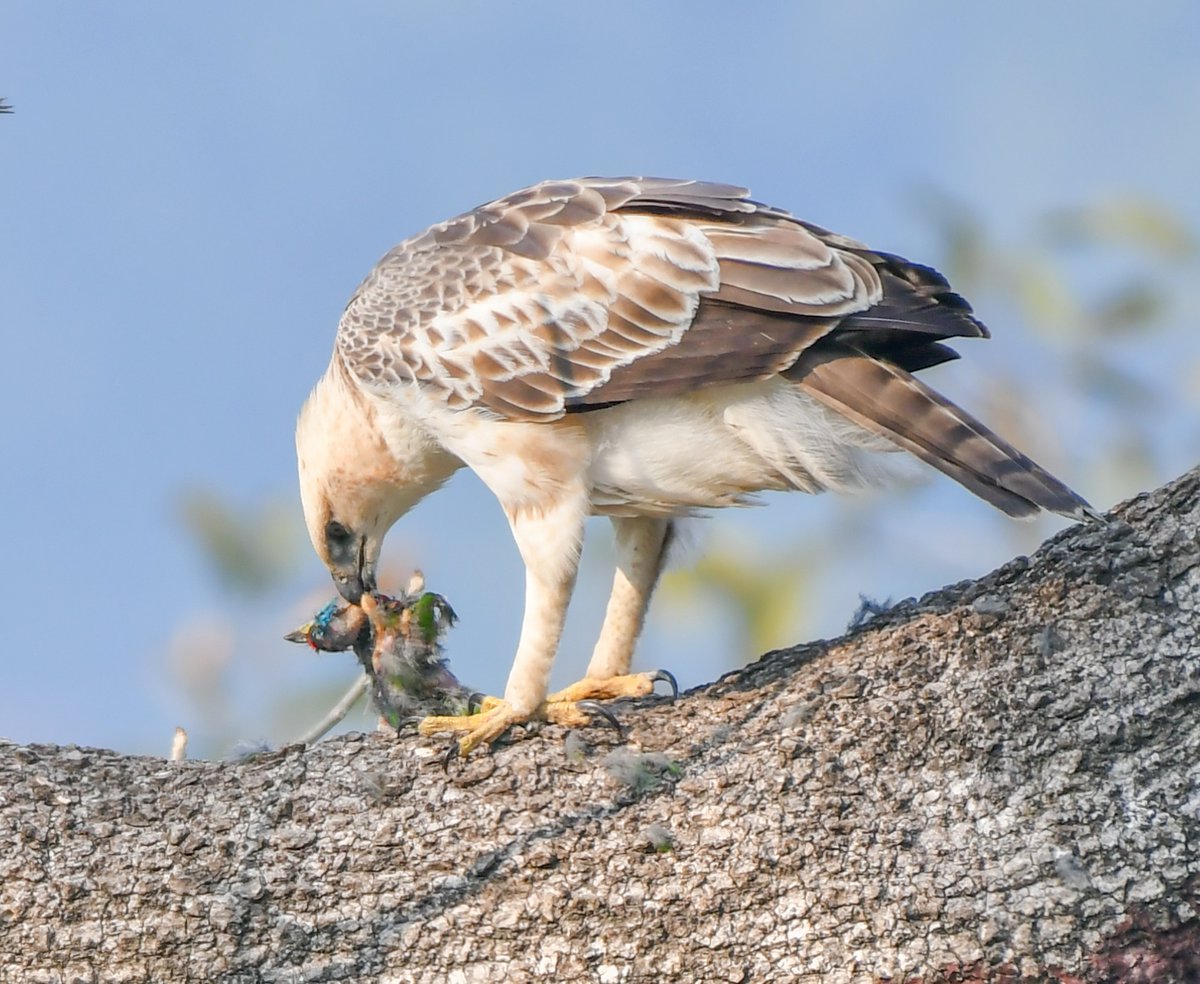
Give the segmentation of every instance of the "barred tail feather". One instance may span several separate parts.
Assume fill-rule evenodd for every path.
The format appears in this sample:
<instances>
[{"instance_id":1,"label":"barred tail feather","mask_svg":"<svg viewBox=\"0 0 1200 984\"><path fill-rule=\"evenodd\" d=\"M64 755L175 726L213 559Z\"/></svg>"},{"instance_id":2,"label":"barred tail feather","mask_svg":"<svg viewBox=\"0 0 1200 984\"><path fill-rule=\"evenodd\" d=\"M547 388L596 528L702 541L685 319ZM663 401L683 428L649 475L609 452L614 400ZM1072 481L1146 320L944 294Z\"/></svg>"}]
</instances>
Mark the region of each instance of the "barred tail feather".
<instances>
[{"instance_id":1,"label":"barred tail feather","mask_svg":"<svg viewBox=\"0 0 1200 984\"><path fill-rule=\"evenodd\" d=\"M1099 519L1098 514L1079 495L959 407L900 367L847 348L833 346L820 353L810 352L785 374L814 398L863 427L885 437L957 481L973 493L1013 517L1026 518L1045 510L1078 519Z\"/></svg>"}]
</instances>

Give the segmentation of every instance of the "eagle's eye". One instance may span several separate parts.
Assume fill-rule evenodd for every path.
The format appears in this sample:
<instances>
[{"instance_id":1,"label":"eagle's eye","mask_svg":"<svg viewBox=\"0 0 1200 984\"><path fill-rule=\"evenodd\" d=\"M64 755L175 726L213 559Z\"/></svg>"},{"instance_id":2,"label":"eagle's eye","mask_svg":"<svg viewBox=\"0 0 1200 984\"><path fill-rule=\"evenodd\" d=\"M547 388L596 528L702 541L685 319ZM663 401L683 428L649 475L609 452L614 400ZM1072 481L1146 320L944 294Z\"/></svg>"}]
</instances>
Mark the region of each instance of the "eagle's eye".
<instances>
[{"instance_id":1,"label":"eagle's eye","mask_svg":"<svg viewBox=\"0 0 1200 984\"><path fill-rule=\"evenodd\" d=\"M336 520L332 520L326 524L325 531L326 542L332 547L344 546L349 544L353 537L349 529Z\"/></svg>"}]
</instances>

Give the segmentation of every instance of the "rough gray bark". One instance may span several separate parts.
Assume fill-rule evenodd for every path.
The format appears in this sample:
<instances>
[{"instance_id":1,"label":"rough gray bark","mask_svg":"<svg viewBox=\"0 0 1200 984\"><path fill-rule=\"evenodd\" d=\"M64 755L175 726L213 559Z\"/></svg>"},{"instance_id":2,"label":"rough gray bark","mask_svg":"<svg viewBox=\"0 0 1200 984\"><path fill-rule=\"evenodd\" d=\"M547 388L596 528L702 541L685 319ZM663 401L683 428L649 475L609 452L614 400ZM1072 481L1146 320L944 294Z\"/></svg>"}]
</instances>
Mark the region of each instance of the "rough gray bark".
<instances>
[{"instance_id":1,"label":"rough gray bark","mask_svg":"<svg viewBox=\"0 0 1200 984\"><path fill-rule=\"evenodd\" d=\"M0 982L121 981L518 981L1188 980L1200 975L1200 537L1200 470L1157 492L1126 505L1108 528L1076 528L983 579L901 604L848 637L777 653L670 704L625 709L626 744L598 729L582 733L590 749L554 728L441 771L442 746L415 737L349 736L310 748L290 747L239 763L169 762L88 749L0 744Z\"/></svg>"}]
</instances>

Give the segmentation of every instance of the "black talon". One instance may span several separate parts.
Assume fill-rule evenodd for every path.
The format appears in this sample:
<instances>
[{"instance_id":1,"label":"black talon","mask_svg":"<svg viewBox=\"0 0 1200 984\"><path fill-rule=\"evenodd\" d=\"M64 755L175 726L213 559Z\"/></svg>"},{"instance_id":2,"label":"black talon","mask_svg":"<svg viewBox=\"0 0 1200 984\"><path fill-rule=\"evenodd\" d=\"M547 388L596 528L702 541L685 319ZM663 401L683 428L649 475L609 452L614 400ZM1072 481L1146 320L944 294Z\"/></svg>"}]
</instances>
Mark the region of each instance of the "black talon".
<instances>
[{"instance_id":1,"label":"black talon","mask_svg":"<svg viewBox=\"0 0 1200 984\"><path fill-rule=\"evenodd\" d=\"M455 739L450 745L441 760L442 771L448 775L450 763L460 756L460 748L458 739Z\"/></svg>"},{"instance_id":2,"label":"black talon","mask_svg":"<svg viewBox=\"0 0 1200 984\"><path fill-rule=\"evenodd\" d=\"M624 737L624 729L616 717L605 707L596 701L590 700L584 700L576 703L577 707L592 714L603 718L617 731L619 736Z\"/></svg>"},{"instance_id":3,"label":"black talon","mask_svg":"<svg viewBox=\"0 0 1200 984\"><path fill-rule=\"evenodd\" d=\"M678 698L679 694L679 688L675 676L668 671L660 669L653 673L651 678L653 682L666 682L670 687L672 692L671 699L674 700Z\"/></svg>"},{"instance_id":4,"label":"black talon","mask_svg":"<svg viewBox=\"0 0 1200 984\"><path fill-rule=\"evenodd\" d=\"M474 713L482 708L482 703L486 696L483 692L475 691L468 696L467 707L469 713Z\"/></svg>"}]
</instances>

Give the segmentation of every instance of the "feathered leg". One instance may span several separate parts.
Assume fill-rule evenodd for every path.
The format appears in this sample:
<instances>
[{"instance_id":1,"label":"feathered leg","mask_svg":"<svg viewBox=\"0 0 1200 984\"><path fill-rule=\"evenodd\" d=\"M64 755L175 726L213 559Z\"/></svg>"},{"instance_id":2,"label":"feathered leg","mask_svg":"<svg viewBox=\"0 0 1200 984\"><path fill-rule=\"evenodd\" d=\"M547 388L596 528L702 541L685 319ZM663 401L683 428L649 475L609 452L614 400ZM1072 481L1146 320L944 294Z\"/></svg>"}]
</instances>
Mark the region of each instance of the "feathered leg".
<instances>
[{"instance_id":1,"label":"feathered leg","mask_svg":"<svg viewBox=\"0 0 1200 984\"><path fill-rule=\"evenodd\" d=\"M649 602L663 568L665 556L673 535L672 521L643 517L614 517L612 521L615 533L617 563L613 586L602 629L584 679L550 696L548 700L552 703L631 696L643 696L653 692L655 681L666 678L662 673L629 674L634 648L642 630Z\"/></svg>"},{"instance_id":2,"label":"feathered leg","mask_svg":"<svg viewBox=\"0 0 1200 984\"><path fill-rule=\"evenodd\" d=\"M425 735L449 730L465 732L458 745L463 756L479 745L491 743L512 725L537 717L569 725L585 725L591 716L569 705L549 706L545 704L548 681L576 577L587 506L586 490L563 495L552 502L539 503L537 508L506 509L512 531L526 567L526 599L520 641L503 699L485 698L481 712L460 717L427 717L418 728Z\"/></svg>"}]
</instances>

